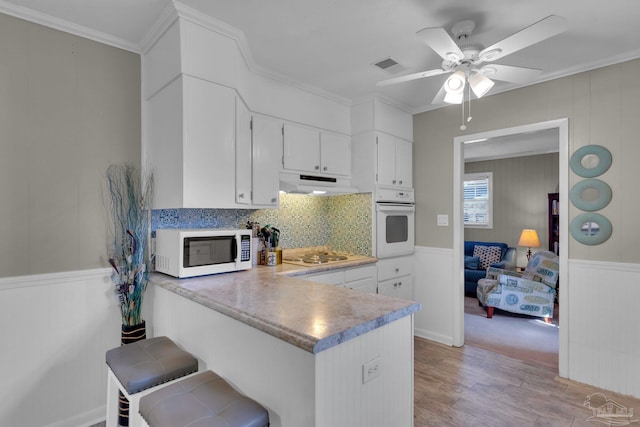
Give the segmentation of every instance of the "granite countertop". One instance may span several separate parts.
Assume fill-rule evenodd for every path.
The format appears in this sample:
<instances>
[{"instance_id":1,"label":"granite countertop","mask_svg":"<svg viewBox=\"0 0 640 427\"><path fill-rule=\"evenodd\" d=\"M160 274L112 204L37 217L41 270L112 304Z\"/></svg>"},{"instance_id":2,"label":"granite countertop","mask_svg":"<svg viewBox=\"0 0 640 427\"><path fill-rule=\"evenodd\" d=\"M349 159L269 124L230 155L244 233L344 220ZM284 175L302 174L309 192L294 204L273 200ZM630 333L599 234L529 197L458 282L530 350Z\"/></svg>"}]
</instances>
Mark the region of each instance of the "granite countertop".
<instances>
[{"instance_id":1,"label":"granite countertop","mask_svg":"<svg viewBox=\"0 0 640 427\"><path fill-rule=\"evenodd\" d=\"M317 353L416 312L422 307L413 301L362 292L331 285L317 283L290 276L369 264L375 262L375 258L362 257L369 259L333 264L331 269L326 266L305 267L283 264L275 267L257 266L249 270L184 279L179 279L159 273L150 274L150 283L163 288L215 310L309 352Z\"/></svg>"}]
</instances>

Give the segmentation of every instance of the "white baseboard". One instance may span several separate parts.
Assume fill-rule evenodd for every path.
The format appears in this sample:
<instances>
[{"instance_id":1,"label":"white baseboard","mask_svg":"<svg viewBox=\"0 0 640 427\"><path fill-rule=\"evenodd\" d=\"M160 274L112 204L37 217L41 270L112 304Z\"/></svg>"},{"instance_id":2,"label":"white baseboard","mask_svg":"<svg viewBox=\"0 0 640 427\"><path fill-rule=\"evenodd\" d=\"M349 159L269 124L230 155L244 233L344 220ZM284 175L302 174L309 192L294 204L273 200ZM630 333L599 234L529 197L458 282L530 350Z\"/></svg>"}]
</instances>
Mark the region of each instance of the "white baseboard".
<instances>
[{"instance_id":1,"label":"white baseboard","mask_svg":"<svg viewBox=\"0 0 640 427\"><path fill-rule=\"evenodd\" d=\"M423 338L432 341L440 343L445 345L452 346L453 342L451 337L431 332L431 331L416 328L414 331L414 335L420 338Z\"/></svg>"},{"instance_id":2,"label":"white baseboard","mask_svg":"<svg viewBox=\"0 0 640 427\"><path fill-rule=\"evenodd\" d=\"M57 422L48 425L45 427L90 427L105 421L106 417L106 405L103 405L94 409ZM105 401L106 399L106 389L105 391Z\"/></svg>"}]
</instances>

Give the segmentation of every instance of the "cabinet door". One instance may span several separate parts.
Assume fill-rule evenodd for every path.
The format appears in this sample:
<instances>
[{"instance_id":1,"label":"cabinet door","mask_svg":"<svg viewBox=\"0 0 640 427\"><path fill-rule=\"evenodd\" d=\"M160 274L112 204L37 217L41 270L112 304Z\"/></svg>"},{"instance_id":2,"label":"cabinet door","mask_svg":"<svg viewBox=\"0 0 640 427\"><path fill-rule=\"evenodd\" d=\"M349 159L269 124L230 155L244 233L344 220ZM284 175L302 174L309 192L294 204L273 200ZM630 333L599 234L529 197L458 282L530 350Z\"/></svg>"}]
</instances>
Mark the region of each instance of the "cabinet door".
<instances>
[{"instance_id":1,"label":"cabinet door","mask_svg":"<svg viewBox=\"0 0 640 427\"><path fill-rule=\"evenodd\" d=\"M253 162L252 187L253 191L252 198L253 205L266 206L277 206L278 202L279 186L279 178L282 155L282 122L268 117L254 115L252 127L253 128L252 139L252 164Z\"/></svg>"},{"instance_id":2,"label":"cabinet door","mask_svg":"<svg viewBox=\"0 0 640 427\"><path fill-rule=\"evenodd\" d=\"M345 282L344 287L369 293L373 293L373 294L377 293L377 284L376 279L372 277L373 278L362 279L350 282Z\"/></svg>"},{"instance_id":3,"label":"cabinet door","mask_svg":"<svg viewBox=\"0 0 640 427\"><path fill-rule=\"evenodd\" d=\"M283 167L287 169L320 173L320 132L316 129L286 123L284 129L284 148Z\"/></svg>"},{"instance_id":4,"label":"cabinet door","mask_svg":"<svg viewBox=\"0 0 640 427\"><path fill-rule=\"evenodd\" d=\"M413 276L402 276L397 278L384 281L378 283L378 294L401 298L411 300L413 299Z\"/></svg>"},{"instance_id":5,"label":"cabinet door","mask_svg":"<svg viewBox=\"0 0 640 427\"><path fill-rule=\"evenodd\" d=\"M236 95L233 90L219 85L183 75L184 84L183 153L183 189L184 199L182 208L231 208L237 206L235 200L236 187L230 183L235 179L235 113L235 103Z\"/></svg>"},{"instance_id":6,"label":"cabinet door","mask_svg":"<svg viewBox=\"0 0 640 427\"><path fill-rule=\"evenodd\" d=\"M251 204L252 178L252 145L251 122L251 116L248 109L240 98L236 98L236 203L246 205Z\"/></svg>"},{"instance_id":7,"label":"cabinet door","mask_svg":"<svg viewBox=\"0 0 640 427\"><path fill-rule=\"evenodd\" d=\"M324 132L322 132L320 137L321 139L320 147L321 153L321 172L328 174L350 176L351 172L351 138L348 136Z\"/></svg>"},{"instance_id":8,"label":"cabinet door","mask_svg":"<svg viewBox=\"0 0 640 427\"><path fill-rule=\"evenodd\" d=\"M385 134L379 133L377 137L377 183L381 185L393 186L396 185L396 179L395 166L396 162L395 157L396 153L395 144L395 137Z\"/></svg>"},{"instance_id":9,"label":"cabinet door","mask_svg":"<svg viewBox=\"0 0 640 427\"><path fill-rule=\"evenodd\" d=\"M396 185L411 188L412 186L412 154L413 144L412 142L396 138L395 164L396 178Z\"/></svg>"}]
</instances>

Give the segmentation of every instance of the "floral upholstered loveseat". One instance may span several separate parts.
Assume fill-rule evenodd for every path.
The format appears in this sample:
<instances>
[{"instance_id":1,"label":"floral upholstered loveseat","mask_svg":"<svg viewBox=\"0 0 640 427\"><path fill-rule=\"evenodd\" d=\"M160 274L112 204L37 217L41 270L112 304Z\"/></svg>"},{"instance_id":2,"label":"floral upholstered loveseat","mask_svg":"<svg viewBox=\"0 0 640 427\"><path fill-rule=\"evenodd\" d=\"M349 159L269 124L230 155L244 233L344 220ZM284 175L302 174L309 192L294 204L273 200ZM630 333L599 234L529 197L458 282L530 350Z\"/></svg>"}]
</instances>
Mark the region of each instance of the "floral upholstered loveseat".
<instances>
[{"instance_id":1,"label":"floral upholstered loveseat","mask_svg":"<svg viewBox=\"0 0 640 427\"><path fill-rule=\"evenodd\" d=\"M510 247L505 243L495 242L473 241L464 241L464 269L465 293L471 294L475 294L478 280L485 277L487 268L492 267L508 270L515 270L516 262L516 248Z\"/></svg>"},{"instance_id":2,"label":"floral upholstered loveseat","mask_svg":"<svg viewBox=\"0 0 640 427\"><path fill-rule=\"evenodd\" d=\"M541 317L549 319L553 318L554 302L559 273L559 260L557 255L549 251L539 251L534 254L523 273L493 268L487 269L487 277L480 280L477 287L477 296L479 303L487 308L487 317L491 318L495 308L515 313Z\"/></svg>"}]
</instances>

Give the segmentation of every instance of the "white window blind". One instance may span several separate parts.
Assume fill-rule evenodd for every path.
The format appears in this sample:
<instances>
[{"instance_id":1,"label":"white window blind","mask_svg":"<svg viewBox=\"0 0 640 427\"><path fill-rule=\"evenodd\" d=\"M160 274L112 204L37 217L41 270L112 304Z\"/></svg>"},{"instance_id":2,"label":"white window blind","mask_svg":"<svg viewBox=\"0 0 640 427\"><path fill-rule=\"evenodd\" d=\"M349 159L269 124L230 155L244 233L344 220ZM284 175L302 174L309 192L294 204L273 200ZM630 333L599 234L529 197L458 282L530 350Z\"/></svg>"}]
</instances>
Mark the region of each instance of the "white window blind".
<instances>
[{"instance_id":1,"label":"white window blind","mask_svg":"<svg viewBox=\"0 0 640 427\"><path fill-rule=\"evenodd\" d=\"M464 179L464 187L463 191L464 197L464 223L465 227L492 228L492 172L483 173L465 174Z\"/></svg>"}]
</instances>

